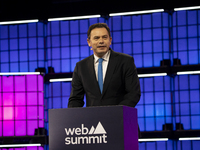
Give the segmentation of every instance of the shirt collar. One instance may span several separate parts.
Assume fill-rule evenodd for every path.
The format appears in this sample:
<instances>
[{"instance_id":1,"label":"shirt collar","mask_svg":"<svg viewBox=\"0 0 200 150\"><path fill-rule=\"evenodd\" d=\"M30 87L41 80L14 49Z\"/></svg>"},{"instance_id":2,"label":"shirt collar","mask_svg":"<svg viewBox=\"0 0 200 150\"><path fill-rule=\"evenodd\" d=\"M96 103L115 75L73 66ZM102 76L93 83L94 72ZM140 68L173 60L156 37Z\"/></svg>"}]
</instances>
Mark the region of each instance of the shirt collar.
<instances>
[{"instance_id":1,"label":"shirt collar","mask_svg":"<svg viewBox=\"0 0 200 150\"><path fill-rule=\"evenodd\" d=\"M108 51L102 58L105 60L103 61L108 61L109 59L110 54L110 50L108 50ZM94 53L94 62L97 63L99 58L100 57L97 57Z\"/></svg>"}]
</instances>

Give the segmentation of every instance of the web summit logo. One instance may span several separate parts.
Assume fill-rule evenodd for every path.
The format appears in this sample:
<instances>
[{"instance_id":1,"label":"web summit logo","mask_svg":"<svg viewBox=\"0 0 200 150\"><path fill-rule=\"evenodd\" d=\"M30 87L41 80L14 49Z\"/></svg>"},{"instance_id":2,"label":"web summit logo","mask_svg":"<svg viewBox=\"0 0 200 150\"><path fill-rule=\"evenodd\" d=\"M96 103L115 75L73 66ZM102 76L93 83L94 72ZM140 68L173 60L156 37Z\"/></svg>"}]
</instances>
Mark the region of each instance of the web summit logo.
<instances>
[{"instance_id":1,"label":"web summit logo","mask_svg":"<svg viewBox=\"0 0 200 150\"><path fill-rule=\"evenodd\" d=\"M74 144L72 145L79 144L90 144L103 143L107 143L106 137L107 138L106 134L107 134L104 128L101 123L102 122L99 122L95 130L94 126L91 127L90 132L89 129L83 124L81 124L81 128L65 128L65 130L67 137L65 139L65 144L67 145Z\"/></svg>"}]
</instances>

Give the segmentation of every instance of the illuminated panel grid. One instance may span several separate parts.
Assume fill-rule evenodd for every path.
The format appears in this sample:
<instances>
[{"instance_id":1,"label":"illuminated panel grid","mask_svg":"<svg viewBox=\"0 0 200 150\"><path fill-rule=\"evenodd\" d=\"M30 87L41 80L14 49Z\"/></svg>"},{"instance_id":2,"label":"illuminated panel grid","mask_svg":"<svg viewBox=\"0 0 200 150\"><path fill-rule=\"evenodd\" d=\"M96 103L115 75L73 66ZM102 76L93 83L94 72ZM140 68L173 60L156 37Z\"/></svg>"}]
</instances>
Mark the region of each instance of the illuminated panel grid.
<instances>
[{"instance_id":1,"label":"illuminated panel grid","mask_svg":"<svg viewBox=\"0 0 200 150\"><path fill-rule=\"evenodd\" d=\"M200 129L200 84L200 75L180 75L182 76L177 76L175 77L174 86L175 99L174 103L175 109L175 115L176 123L182 123L185 130L189 130L191 129L195 130Z\"/></svg>"},{"instance_id":2,"label":"illuminated panel grid","mask_svg":"<svg viewBox=\"0 0 200 150\"><path fill-rule=\"evenodd\" d=\"M171 100L171 96L170 85L171 87L170 81L170 77L166 77L143 78L140 78L141 92L141 98L139 102L136 107L138 111L138 120L141 132L142 131L158 131L162 130L162 125L166 123L172 123L172 117Z\"/></svg>"},{"instance_id":3,"label":"illuminated panel grid","mask_svg":"<svg viewBox=\"0 0 200 150\"><path fill-rule=\"evenodd\" d=\"M176 149L179 150L198 150L200 146L200 142L198 141L177 141Z\"/></svg>"},{"instance_id":4,"label":"illuminated panel grid","mask_svg":"<svg viewBox=\"0 0 200 150\"><path fill-rule=\"evenodd\" d=\"M143 67L155 67L160 66L160 61L164 59L169 59L169 31L168 14L166 13L155 13L153 14L142 15L126 16L121 16L111 17L109 21L109 25L111 29L113 40L112 44L112 48L116 51L125 53L130 55L134 57L135 61L136 67L140 68Z\"/></svg>"},{"instance_id":5,"label":"illuminated panel grid","mask_svg":"<svg viewBox=\"0 0 200 150\"><path fill-rule=\"evenodd\" d=\"M139 143L139 150L174 150L174 145L173 141L170 140L166 142L158 141L160 142L147 142ZM178 150L180 150L179 148Z\"/></svg>"},{"instance_id":6,"label":"illuminated panel grid","mask_svg":"<svg viewBox=\"0 0 200 150\"><path fill-rule=\"evenodd\" d=\"M166 142L149 142L139 143L139 149L142 150L198 150L200 145L200 142L198 141L179 141L175 142L171 140L170 140Z\"/></svg>"},{"instance_id":7,"label":"illuminated panel grid","mask_svg":"<svg viewBox=\"0 0 200 150\"><path fill-rule=\"evenodd\" d=\"M173 58L178 58L181 60L181 64L184 65L195 64L199 64L200 62L200 51L199 53L200 47L200 22L200 10L194 10L190 11L182 11L174 12L173 17L173 25L172 23L173 31Z\"/></svg>"},{"instance_id":8,"label":"illuminated panel grid","mask_svg":"<svg viewBox=\"0 0 200 150\"><path fill-rule=\"evenodd\" d=\"M55 72L73 72L75 66L77 62L89 56L94 53L92 52L88 46L87 41L87 31L90 25L91 25L98 22L104 22L104 18L94 18L90 19L83 20L61 21L57 21L49 22L47 28L47 50L48 66L50 66L54 67Z\"/></svg>"},{"instance_id":9,"label":"illuminated panel grid","mask_svg":"<svg viewBox=\"0 0 200 150\"><path fill-rule=\"evenodd\" d=\"M198 150L200 145L200 142L198 141L179 141L175 142L171 140L170 140L166 142L149 142L139 143L139 149L142 150Z\"/></svg>"},{"instance_id":10,"label":"illuminated panel grid","mask_svg":"<svg viewBox=\"0 0 200 150\"><path fill-rule=\"evenodd\" d=\"M44 29L43 31L44 26L43 23L28 23L30 24L10 25L1 25L0 28L0 71L3 72L28 72L26 71L34 72L36 68L40 67L44 67L44 56L45 52L44 47Z\"/></svg>"},{"instance_id":11,"label":"illuminated panel grid","mask_svg":"<svg viewBox=\"0 0 200 150\"><path fill-rule=\"evenodd\" d=\"M71 89L70 91L71 87L71 82L56 82L54 83L50 83L48 86L48 94L49 92L48 97L49 95L48 100L48 108L50 109L63 108L67 108L68 104L68 99L70 95Z\"/></svg>"},{"instance_id":12,"label":"illuminated panel grid","mask_svg":"<svg viewBox=\"0 0 200 150\"><path fill-rule=\"evenodd\" d=\"M0 132L0 136L29 136L34 135L35 129L39 127L44 127L44 97L43 93L44 89L43 82L43 77L40 75L28 75L26 76L0 76Z\"/></svg>"}]
</instances>

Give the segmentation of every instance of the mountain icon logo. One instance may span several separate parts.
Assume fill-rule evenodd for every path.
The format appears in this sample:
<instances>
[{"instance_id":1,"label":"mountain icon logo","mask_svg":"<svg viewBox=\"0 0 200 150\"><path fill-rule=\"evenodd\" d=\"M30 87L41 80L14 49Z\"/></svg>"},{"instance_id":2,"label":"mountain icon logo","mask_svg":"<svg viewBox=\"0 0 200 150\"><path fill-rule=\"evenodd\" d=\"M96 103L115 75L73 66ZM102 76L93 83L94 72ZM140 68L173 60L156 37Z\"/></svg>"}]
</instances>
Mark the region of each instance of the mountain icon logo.
<instances>
[{"instance_id":1,"label":"mountain icon logo","mask_svg":"<svg viewBox=\"0 0 200 150\"><path fill-rule=\"evenodd\" d=\"M89 134L107 134L107 133L101 123L102 122L99 122L96 127L96 128L95 130L94 126L92 126L89 132Z\"/></svg>"}]
</instances>

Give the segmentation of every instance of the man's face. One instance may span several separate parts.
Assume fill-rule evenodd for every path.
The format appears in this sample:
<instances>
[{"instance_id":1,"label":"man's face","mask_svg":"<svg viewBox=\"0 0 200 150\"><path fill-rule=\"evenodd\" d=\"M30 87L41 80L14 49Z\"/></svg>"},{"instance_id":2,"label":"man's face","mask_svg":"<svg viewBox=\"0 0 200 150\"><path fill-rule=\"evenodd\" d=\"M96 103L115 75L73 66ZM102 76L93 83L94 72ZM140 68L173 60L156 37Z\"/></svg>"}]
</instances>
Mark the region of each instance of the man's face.
<instances>
[{"instance_id":1,"label":"man's face","mask_svg":"<svg viewBox=\"0 0 200 150\"><path fill-rule=\"evenodd\" d=\"M96 28L92 30L90 34L90 39L87 39L88 44L91 48L92 46L93 51L96 56L101 57L106 54L107 50L108 51L111 44L112 39L109 35L107 30L105 29L107 28Z\"/></svg>"}]
</instances>

